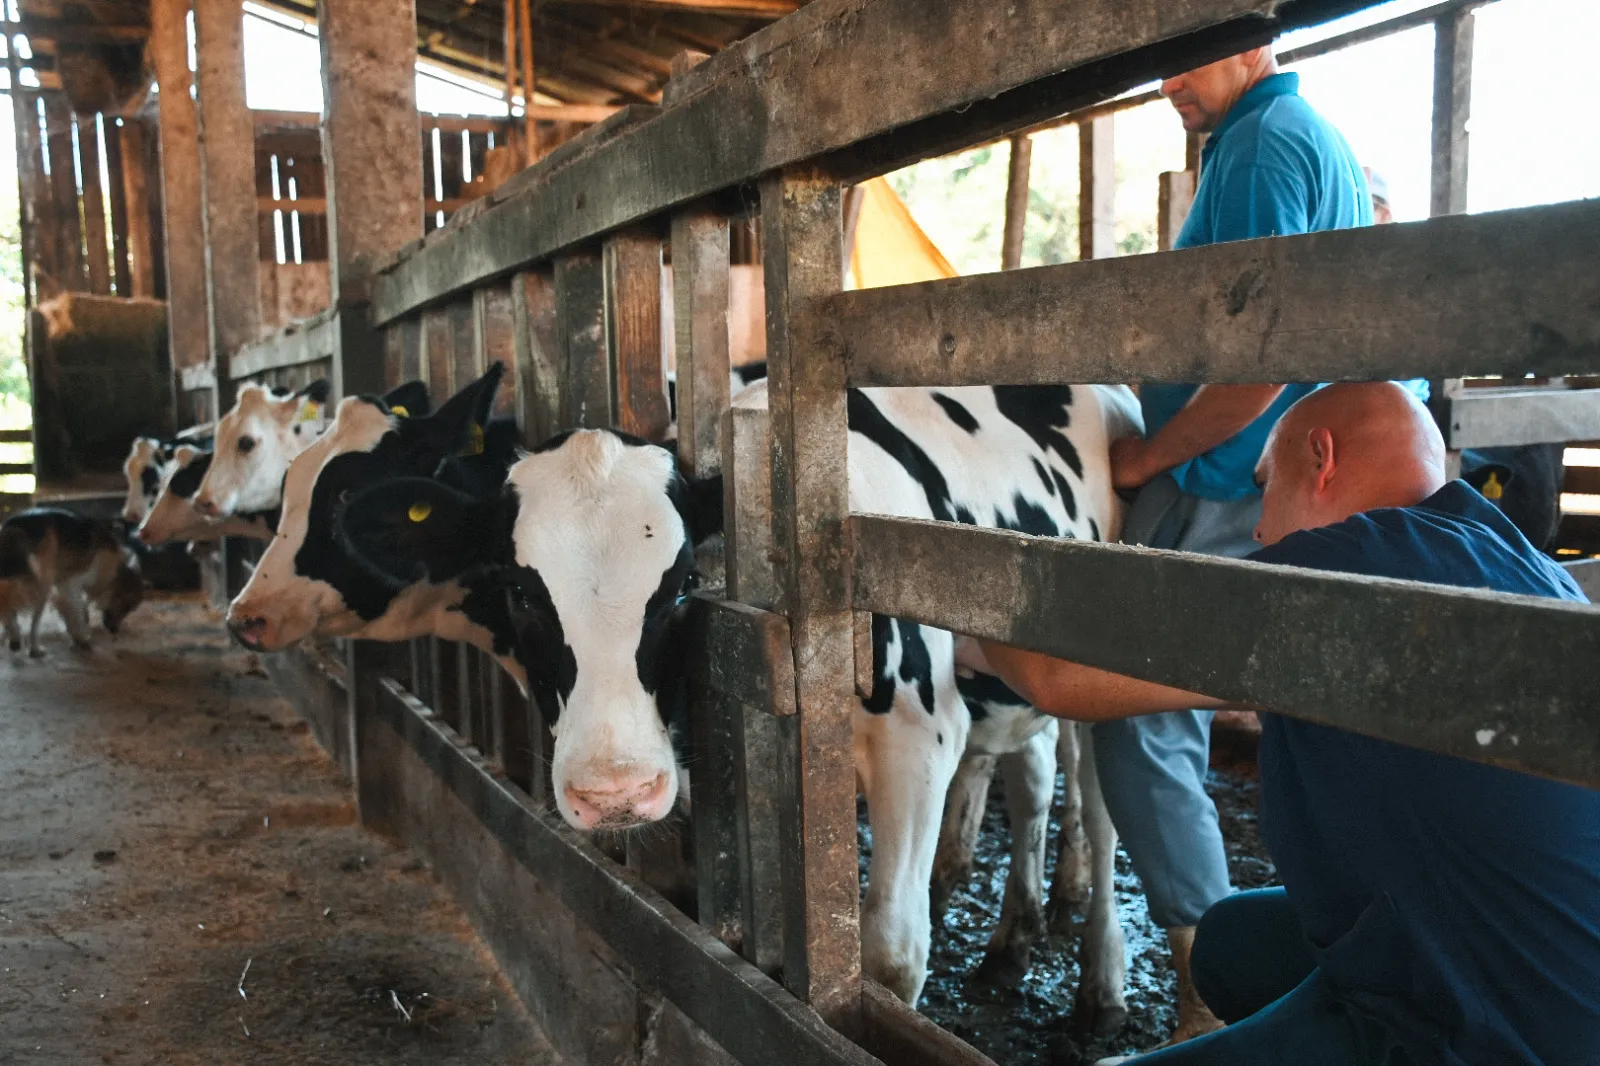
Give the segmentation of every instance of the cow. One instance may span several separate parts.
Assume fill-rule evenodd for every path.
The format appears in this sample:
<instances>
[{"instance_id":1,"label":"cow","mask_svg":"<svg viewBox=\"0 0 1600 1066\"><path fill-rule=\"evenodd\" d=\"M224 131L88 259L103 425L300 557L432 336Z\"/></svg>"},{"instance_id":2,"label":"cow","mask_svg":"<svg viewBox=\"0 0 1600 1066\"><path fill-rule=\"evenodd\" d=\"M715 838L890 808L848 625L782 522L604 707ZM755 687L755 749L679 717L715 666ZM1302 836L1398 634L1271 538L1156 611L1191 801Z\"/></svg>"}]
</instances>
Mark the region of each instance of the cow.
<instances>
[{"instance_id":1,"label":"cow","mask_svg":"<svg viewBox=\"0 0 1600 1066\"><path fill-rule=\"evenodd\" d=\"M280 504L283 478L290 461L316 439L324 427L324 412L331 385L323 378L296 392L254 384L243 386L232 409L216 424L212 462L192 500L194 509L207 518L218 519L239 513L258 513L272 510Z\"/></svg>"},{"instance_id":2,"label":"cow","mask_svg":"<svg viewBox=\"0 0 1600 1066\"><path fill-rule=\"evenodd\" d=\"M581 831L647 824L668 814L682 779L668 729L682 681L681 599L694 584L693 546L709 524L711 489L678 471L671 453L612 431L586 430L558 436L514 464L501 496L470 496L431 479L405 478L370 486L346 501L338 526L349 553L397 589L416 581L498 583L504 590L529 688L556 734L551 776L558 811ZM1109 443L1139 429L1137 403L1124 387L1055 387L853 390L848 394L851 509L1097 540L1117 536L1122 510L1109 481ZM862 698L855 721L855 755L873 829L872 870L862 916L862 962L867 973L913 1004L925 983L930 940L929 887L944 799L975 720L957 679L952 634L903 620L873 618L873 690ZM1110 876L1097 890L1083 975L1096 1010L1121 1011L1121 951ZM977 745L1022 745L1040 755L1047 724L1012 695L985 708ZM1047 809L1050 781L1031 783Z\"/></svg>"},{"instance_id":3,"label":"cow","mask_svg":"<svg viewBox=\"0 0 1600 1066\"><path fill-rule=\"evenodd\" d=\"M201 543L213 542L231 536L260 540L270 540L276 521L276 512L256 514L241 513L215 520L207 518L193 508L193 499L213 459L213 453L188 444L180 444L173 450L171 458L161 473L159 493L153 505L135 531L135 538L146 547L155 547L174 541Z\"/></svg>"},{"instance_id":4,"label":"cow","mask_svg":"<svg viewBox=\"0 0 1600 1066\"><path fill-rule=\"evenodd\" d=\"M482 378L461 390L431 415L403 417L396 413L395 392L384 398L354 397L343 399L328 431L291 462L284 484L283 505L276 534L227 612L227 627L239 643L256 652L280 651L309 636L335 636L395 642L429 634L468 644L493 653L520 685L525 677L511 653L503 596L460 582L409 582L397 587L375 579L346 554L335 536L334 515L345 499L376 480L401 476L440 477L460 491L497 493L517 452L515 422L487 419L504 367L496 362Z\"/></svg>"},{"instance_id":5,"label":"cow","mask_svg":"<svg viewBox=\"0 0 1600 1066\"><path fill-rule=\"evenodd\" d=\"M1461 451L1461 477L1502 510L1533 547L1541 551L1549 550L1560 521L1560 497L1565 473L1564 462L1565 446L1561 444L1529 445L1467 449Z\"/></svg>"},{"instance_id":6,"label":"cow","mask_svg":"<svg viewBox=\"0 0 1600 1066\"><path fill-rule=\"evenodd\" d=\"M149 512L159 495L163 468L171 459L171 447L161 440L151 437L138 437L133 442L123 465L127 486L124 504L121 514L123 519L130 527L137 526Z\"/></svg>"}]
</instances>

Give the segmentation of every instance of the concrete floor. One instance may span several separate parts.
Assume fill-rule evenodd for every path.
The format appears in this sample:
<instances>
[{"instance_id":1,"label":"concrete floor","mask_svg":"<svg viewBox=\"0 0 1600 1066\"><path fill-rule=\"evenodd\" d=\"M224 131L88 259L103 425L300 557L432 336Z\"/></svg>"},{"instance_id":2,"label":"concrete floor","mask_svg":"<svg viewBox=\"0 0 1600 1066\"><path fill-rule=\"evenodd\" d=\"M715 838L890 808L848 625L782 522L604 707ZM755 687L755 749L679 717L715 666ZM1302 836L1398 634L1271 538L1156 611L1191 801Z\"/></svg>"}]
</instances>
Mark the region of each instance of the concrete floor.
<instances>
[{"instance_id":1,"label":"concrete floor","mask_svg":"<svg viewBox=\"0 0 1600 1066\"><path fill-rule=\"evenodd\" d=\"M46 659L0 652L0 1066L291 1064L299 1066L554 1064L556 1060L460 914L414 855L359 828L347 784L246 655L226 643L215 615L192 596L146 602L115 641L101 631L91 652L74 652L57 624L45 640Z\"/></svg>"}]
</instances>

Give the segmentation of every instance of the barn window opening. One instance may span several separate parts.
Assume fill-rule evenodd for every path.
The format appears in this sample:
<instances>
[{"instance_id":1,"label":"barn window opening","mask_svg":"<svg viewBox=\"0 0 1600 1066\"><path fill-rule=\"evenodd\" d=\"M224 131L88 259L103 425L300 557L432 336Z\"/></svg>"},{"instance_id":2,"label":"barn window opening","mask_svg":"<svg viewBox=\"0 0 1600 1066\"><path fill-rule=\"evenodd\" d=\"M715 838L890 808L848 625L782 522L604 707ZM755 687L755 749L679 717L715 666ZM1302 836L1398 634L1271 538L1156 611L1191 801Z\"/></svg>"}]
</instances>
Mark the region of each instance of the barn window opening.
<instances>
[{"instance_id":1,"label":"barn window opening","mask_svg":"<svg viewBox=\"0 0 1600 1066\"><path fill-rule=\"evenodd\" d=\"M461 132L462 176L463 183L470 183L472 180L470 132L464 128Z\"/></svg>"},{"instance_id":2,"label":"barn window opening","mask_svg":"<svg viewBox=\"0 0 1600 1066\"><path fill-rule=\"evenodd\" d=\"M36 104L39 129L39 141L42 163L42 172L47 177L52 176L52 170L50 156L48 149L48 124L43 97L36 99Z\"/></svg>"},{"instance_id":3,"label":"barn window opening","mask_svg":"<svg viewBox=\"0 0 1600 1066\"><path fill-rule=\"evenodd\" d=\"M437 202L442 202L444 198L443 187L442 144L441 130L435 125L431 130L431 135L434 193L433 199Z\"/></svg>"}]
</instances>

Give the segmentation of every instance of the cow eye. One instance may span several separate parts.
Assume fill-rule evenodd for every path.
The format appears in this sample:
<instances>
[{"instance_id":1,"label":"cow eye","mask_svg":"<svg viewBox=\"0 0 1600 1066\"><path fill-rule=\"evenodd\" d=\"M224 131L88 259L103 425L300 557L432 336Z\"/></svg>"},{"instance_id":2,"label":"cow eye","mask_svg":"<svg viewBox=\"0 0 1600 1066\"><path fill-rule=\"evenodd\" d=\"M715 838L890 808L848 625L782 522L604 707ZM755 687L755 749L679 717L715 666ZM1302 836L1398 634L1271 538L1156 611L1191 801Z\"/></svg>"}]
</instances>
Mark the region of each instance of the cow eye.
<instances>
[{"instance_id":1,"label":"cow eye","mask_svg":"<svg viewBox=\"0 0 1600 1066\"><path fill-rule=\"evenodd\" d=\"M249 453L255 446L256 442L254 438L248 436L240 437L237 443L238 451L242 454Z\"/></svg>"}]
</instances>

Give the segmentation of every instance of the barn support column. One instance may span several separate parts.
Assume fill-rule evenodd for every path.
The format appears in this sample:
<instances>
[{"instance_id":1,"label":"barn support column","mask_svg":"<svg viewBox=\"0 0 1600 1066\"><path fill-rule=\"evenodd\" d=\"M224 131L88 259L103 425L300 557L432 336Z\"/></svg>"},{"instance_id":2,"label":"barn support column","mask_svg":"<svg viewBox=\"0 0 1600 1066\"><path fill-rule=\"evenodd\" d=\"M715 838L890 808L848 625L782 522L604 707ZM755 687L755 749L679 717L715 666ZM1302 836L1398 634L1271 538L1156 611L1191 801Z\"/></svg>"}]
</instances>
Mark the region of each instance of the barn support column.
<instances>
[{"instance_id":1,"label":"barn support column","mask_svg":"<svg viewBox=\"0 0 1600 1066\"><path fill-rule=\"evenodd\" d=\"M191 8L190 0L153 0L150 45L160 91L159 134L163 191L169 332L176 387L185 393L211 386L204 205L197 112L188 62L187 17ZM197 408L191 400L180 404L179 424L209 416L210 402Z\"/></svg>"},{"instance_id":2,"label":"barn support column","mask_svg":"<svg viewBox=\"0 0 1600 1066\"><path fill-rule=\"evenodd\" d=\"M1114 209L1115 187L1114 152L1114 115L1104 115L1080 123L1080 158L1079 224L1080 260L1110 257L1115 254Z\"/></svg>"},{"instance_id":3,"label":"barn support column","mask_svg":"<svg viewBox=\"0 0 1600 1066\"><path fill-rule=\"evenodd\" d=\"M129 273L130 291L124 294L136 297L154 297L156 290L150 223L150 200L146 182L146 128L143 122L134 118L125 118L119 132L119 160L124 192L125 212L126 253Z\"/></svg>"},{"instance_id":4,"label":"barn support column","mask_svg":"<svg viewBox=\"0 0 1600 1066\"><path fill-rule=\"evenodd\" d=\"M381 352L370 327L369 297L372 260L423 237L422 147L415 92L416 15L413 0L320 0L318 10L324 102L323 137L330 244L330 290L333 305L341 310L341 347L334 364L335 388L339 396L378 390L384 385Z\"/></svg>"},{"instance_id":5,"label":"barn support column","mask_svg":"<svg viewBox=\"0 0 1600 1066\"><path fill-rule=\"evenodd\" d=\"M1467 212L1469 137L1467 123L1470 112L1474 11L1469 7L1448 12L1435 22L1434 90L1433 95L1430 218ZM1445 379L1431 383L1430 407L1449 439L1450 408L1453 398L1463 390L1462 379ZM1460 452L1453 450L1447 453L1447 476L1456 477L1460 471Z\"/></svg>"},{"instance_id":6,"label":"barn support column","mask_svg":"<svg viewBox=\"0 0 1600 1066\"><path fill-rule=\"evenodd\" d=\"M245 97L242 0L195 0L198 99L204 172L208 292L211 327L211 351L219 416L232 403L233 389L229 371L230 354L260 336L259 240L255 182L254 124Z\"/></svg>"},{"instance_id":7,"label":"barn support column","mask_svg":"<svg viewBox=\"0 0 1600 1066\"><path fill-rule=\"evenodd\" d=\"M1030 191L1032 139L1024 133L1011 138L1006 205L1002 246L1002 270L1013 270L1020 267L1025 236L1026 217Z\"/></svg>"}]
</instances>

